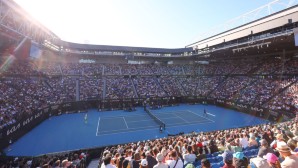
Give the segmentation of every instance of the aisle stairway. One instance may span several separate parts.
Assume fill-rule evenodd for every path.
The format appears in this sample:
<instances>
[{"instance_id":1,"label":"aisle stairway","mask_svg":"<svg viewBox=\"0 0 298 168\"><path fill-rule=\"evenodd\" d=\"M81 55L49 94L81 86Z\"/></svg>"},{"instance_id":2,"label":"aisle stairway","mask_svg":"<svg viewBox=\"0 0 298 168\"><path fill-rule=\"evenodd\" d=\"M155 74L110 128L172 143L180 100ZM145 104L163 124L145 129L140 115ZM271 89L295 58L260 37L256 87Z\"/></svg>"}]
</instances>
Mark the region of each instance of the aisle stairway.
<instances>
[{"instance_id":1,"label":"aisle stairway","mask_svg":"<svg viewBox=\"0 0 298 168\"><path fill-rule=\"evenodd\" d=\"M98 168L98 162L99 158L95 158L97 159L93 159L89 164L87 168Z\"/></svg>"}]
</instances>

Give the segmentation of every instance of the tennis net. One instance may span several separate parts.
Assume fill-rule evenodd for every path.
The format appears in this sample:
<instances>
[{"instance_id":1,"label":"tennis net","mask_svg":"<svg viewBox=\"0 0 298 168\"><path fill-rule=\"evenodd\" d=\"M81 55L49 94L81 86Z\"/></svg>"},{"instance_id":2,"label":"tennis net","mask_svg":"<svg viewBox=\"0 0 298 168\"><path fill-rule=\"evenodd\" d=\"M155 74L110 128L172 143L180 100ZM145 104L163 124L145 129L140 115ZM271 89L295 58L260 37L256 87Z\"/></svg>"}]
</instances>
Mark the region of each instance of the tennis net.
<instances>
[{"instance_id":1,"label":"tennis net","mask_svg":"<svg viewBox=\"0 0 298 168\"><path fill-rule=\"evenodd\" d=\"M165 128L165 123L163 122L158 118L151 112L150 111L147 107L145 107L145 111L155 122L163 127L164 130Z\"/></svg>"}]
</instances>

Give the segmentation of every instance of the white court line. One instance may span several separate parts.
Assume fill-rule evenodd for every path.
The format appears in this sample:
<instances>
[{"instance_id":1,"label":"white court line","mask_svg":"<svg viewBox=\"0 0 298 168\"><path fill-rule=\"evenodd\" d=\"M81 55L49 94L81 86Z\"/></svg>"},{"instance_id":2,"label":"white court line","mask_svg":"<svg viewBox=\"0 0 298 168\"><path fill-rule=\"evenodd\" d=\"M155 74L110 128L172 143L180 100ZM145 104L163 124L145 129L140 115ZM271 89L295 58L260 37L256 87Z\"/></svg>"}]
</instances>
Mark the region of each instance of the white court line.
<instances>
[{"instance_id":1,"label":"white court line","mask_svg":"<svg viewBox=\"0 0 298 168\"><path fill-rule=\"evenodd\" d=\"M215 115L210 113L206 113L208 114L214 117L215 117Z\"/></svg>"},{"instance_id":2,"label":"white court line","mask_svg":"<svg viewBox=\"0 0 298 168\"><path fill-rule=\"evenodd\" d=\"M138 129L149 128L153 127L152 128L157 126L148 126L146 127L140 127L132 128L118 129L114 130L102 131L101 133L115 131L123 131L129 129ZM150 121L152 120L147 120ZM179 122L179 124L180 124L180 123ZM159 128L159 127L158 126L158 128Z\"/></svg>"},{"instance_id":3,"label":"white court line","mask_svg":"<svg viewBox=\"0 0 298 168\"><path fill-rule=\"evenodd\" d=\"M128 117L129 119L129 117L140 116L144 116L144 117L148 115L133 115L129 116L101 116L107 119L111 119L124 117Z\"/></svg>"},{"instance_id":4,"label":"white court line","mask_svg":"<svg viewBox=\"0 0 298 168\"><path fill-rule=\"evenodd\" d=\"M100 133L110 132L115 131L124 131L128 129L126 128L124 129L118 129L114 130L102 131ZM148 127L143 127L146 128ZM141 128L143 128L142 126Z\"/></svg>"},{"instance_id":5,"label":"white court line","mask_svg":"<svg viewBox=\"0 0 298 168\"><path fill-rule=\"evenodd\" d=\"M102 133L109 132L108 134L99 134L95 136L98 136L110 135L117 134L121 134L129 132L136 132L146 130L152 130L156 129L159 130L159 126L158 129L155 125L154 127L139 127L135 129L129 131L121 132L109 133L111 132L109 131L104 131L100 133ZM190 125L203 124L212 123L214 122L201 122L197 123L187 124L187 126ZM172 125L174 126L169 125L171 126L166 126L166 128L181 127L181 125L176 125L177 123L176 123L174 124ZM125 129L121 129L117 130L114 131L125 130L127 129ZM149 128L147 129L141 129L141 130L138 128ZM179 124L186 124L184 123L178 123Z\"/></svg>"},{"instance_id":6,"label":"white court line","mask_svg":"<svg viewBox=\"0 0 298 168\"><path fill-rule=\"evenodd\" d=\"M187 110L181 110L177 111L171 111L171 113L176 113L187 112Z\"/></svg>"},{"instance_id":7,"label":"white court line","mask_svg":"<svg viewBox=\"0 0 298 168\"><path fill-rule=\"evenodd\" d=\"M185 111L179 110L181 111L174 111L166 112L154 113L158 115L161 114L173 114L174 112L175 116L177 114L185 114L185 112L191 112L188 110L183 110ZM196 114L195 112L194 114ZM193 112L192 111L192 113L193 113ZM160 118L161 118L161 117L160 116Z\"/></svg>"},{"instance_id":8,"label":"white court line","mask_svg":"<svg viewBox=\"0 0 298 168\"><path fill-rule=\"evenodd\" d=\"M186 123L184 122L180 122L180 123L168 124L165 126L170 128L173 127L180 126L184 124ZM210 121L206 120L203 120L208 122L188 122L190 123L185 125L188 125L200 124L205 123L212 123ZM182 124L180 125L178 124Z\"/></svg>"},{"instance_id":9,"label":"white court line","mask_svg":"<svg viewBox=\"0 0 298 168\"><path fill-rule=\"evenodd\" d=\"M97 127L96 135L97 137L99 126L100 118L99 116Z\"/></svg>"},{"instance_id":10,"label":"white court line","mask_svg":"<svg viewBox=\"0 0 298 168\"><path fill-rule=\"evenodd\" d=\"M174 116L169 116L171 117L164 117L166 118L158 117L162 120L165 119L178 118ZM176 113L175 115L177 116Z\"/></svg>"},{"instance_id":11,"label":"white court line","mask_svg":"<svg viewBox=\"0 0 298 168\"><path fill-rule=\"evenodd\" d=\"M154 128L154 127L157 128L156 126L148 126L148 127L136 127L136 128L129 128L133 130L135 129L143 129L143 128ZM117 129L117 130L102 131L101 133L105 133L105 132L111 132L111 131L123 131L123 130L127 130L127 129ZM158 127L159 128L159 127Z\"/></svg>"},{"instance_id":12,"label":"white court line","mask_svg":"<svg viewBox=\"0 0 298 168\"><path fill-rule=\"evenodd\" d=\"M140 117L138 116L145 117L149 115L147 114L145 115L139 115L125 116L102 116L103 118L108 119L122 118L123 117L130 118L133 117L131 118L136 117Z\"/></svg>"},{"instance_id":13,"label":"white court line","mask_svg":"<svg viewBox=\"0 0 298 168\"><path fill-rule=\"evenodd\" d=\"M179 116L174 113L174 115L181 119L187 123L190 123L188 121Z\"/></svg>"},{"instance_id":14,"label":"white court line","mask_svg":"<svg viewBox=\"0 0 298 168\"><path fill-rule=\"evenodd\" d=\"M177 127L181 127L181 125L176 125L179 124L185 124L186 121L188 123L191 123L189 122L180 117L175 114L175 111L171 112L169 112L161 113L159 114L168 114L170 113L175 115L177 117L167 117L170 118L179 118L185 121L182 123L166 124L167 129L168 128ZM190 125L203 124L215 122L213 120L206 118L195 113L189 110L184 110L186 111L176 111L179 112L188 112L192 113L209 121L212 121L210 122L200 122L188 124L186 125ZM120 132L121 133L132 132L136 132L140 130L138 129L147 130L154 130L152 129L157 127L153 126L151 127L138 127L130 131ZM114 117L103 117L106 118L122 118L124 120L127 127L127 129L122 129L112 130L115 131L121 131L129 129L128 127L125 119L124 116L116 116ZM96 136L101 136L98 133L99 122L98 120L98 125L97 129ZM117 133L102 134L102 135L119 134L119 132L115 132ZM131 116L127 116L127 117L140 116L148 116L146 115L135 115ZM110 132L112 131L103 131L100 133ZM131 121L134 122L139 122L140 120L136 121ZM152 121L150 120L143 120L146 121ZM150 128L148 129L142 129L144 128ZM100 118L99 119L100 121Z\"/></svg>"},{"instance_id":15,"label":"white court line","mask_svg":"<svg viewBox=\"0 0 298 168\"><path fill-rule=\"evenodd\" d=\"M148 120L141 120L129 121L126 122L130 123L137 122L146 121L150 121L155 120L150 117L150 119ZM178 117L171 117L163 118L159 117L161 120L164 119L176 118Z\"/></svg>"},{"instance_id":16,"label":"white court line","mask_svg":"<svg viewBox=\"0 0 298 168\"><path fill-rule=\"evenodd\" d=\"M181 114L183 114L180 112L189 112L194 114L198 116L206 119L210 121L215 122L213 120L206 118L193 112L189 110L184 110L186 111L179 111L175 112L177 111L170 112L166 112L169 113L173 114L174 112L174 115L188 123L190 122L188 121L187 121L176 114L176 113ZM215 115L208 113L209 114L213 116L215 116ZM165 113L160 113L163 114L167 114ZM170 118L174 118L176 117L172 117ZM162 117L161 119L163 119Z\"/></svg>"},{"instance_id":17,"label":"white court line","mask_svg":"<svg viewBox=\"0 0 298 168\"><path fill-rule=\"evenodd\" d=\"M159 113L162 114L170 113L173 114L177 117L170 117L173 118L179 118L181 119L187 123L192 123L188 121L177 115L177 113L179 114L183 114L180 112L182 112L186 113L184 112L189 112L194 114L198 116L203 118L212 122L214 122L213 120L206 118L195 113L189 110L184 110L186 111L179 110L181 111L175 111L163 113ZM172 125L181 124L186 124L184 123L176 123ZM166 119L168 118L163 118L159 117L162 119ZM168 127L167 125L169 124L166 124L167 128ZM190 125L194 125L192 124L187 124ZM200 121L199 123L201 123ZM158 117L158 114L157 115Z\"/></svg>"},{"instance_id":18,"label":"white court line","mask_svg":"<svg viewBox=\"0 0 298 168\"><path fill-rule=\"evenodd\" d=\"M146 121L152 121L153 119L152 120L151 116L149 120L138 120L128 121L125 119L127 123L141 122ZM130 116L123 116L121 117L113 117L116 118L123 118L123 117L127 118ZM174 118L178 118L176 117L168 117L166 118L163 119ZM106 117L103 118L106 119ZM146 114L145 116L147 116ZM109 118L108 117L108 119L109 119Z\"/></svg>"},{"instance_id":19,"label":"white court line","mask_svg":"<svg viewBox=\"0 0 298 168\"><path fill-rule=\"evenodd\" d=\"M212 123L214 122L199 122L197 123L187 124L187 126L192 125L203 124ZM166 128L180 127L182 126L180 125L176 125L176 124L173 126L167 126L166 124ZM181 122L181 124L182 124L182 123ZM186 125L185 124L185 126L186 126Z\"/></svg>"},{"instance_id":20,"label":"white court line","mask_svg":"<svg viewBox=\"0 0 298 168\"><path fill-rule=\"evenodd\" d=\"M130 129L132 128L129 128L126 121L124 117L113 117L116 118L121 118L123 119L125 123L127 128L123 129L112 130L113 131L121 131L125 130ZM154 119L149 119L151 120L142 120L132 121L128 123L137 122L147 121L151 121ZM149 128L153 127L152 128L156 126L150 126L148 127L141 127L133 128L134 129L138 129ZM111 130L110 130L108 131L103 131L99 133L111 132ZM99 123L98 125L96 135L97 137L98 135L98 131ZM172 118L178 118L176 117L169 117ZM181 124L183 123L179 123L177 124ZM132 131L127 131L130 132Z\"/></svg>"},{"instance_id":21,"label":"white court line","mask_svg":"<svg viewBox=\"0 0 298 168\"><path fill-rule=\"evenodd\" d=\"M129 129L126 121L124 117L122 117L124 121L127 128L128 129Z\"/></svg>"},{"instance_id":22,"label":"white court line","mask_svg":"<svg viewBox=\"0 0 298 168\"><path fill-rule=\"evenodd\" d=\"M148 120L140 120L132 121L128 121L128 123L139 122L148 121L152 121L152 119Z\"/></svg>"},{"instance_id":23,"label":"white court line","mask_svg":"<svg viewBox=\"0 0 298 168\"><path fill-rule=\"evenodd\" d=\"M128 117L141 116L146 116L148 115L140 114L136 114L127 116Z\"/></svg>"},{"instance_id":24,"label":"white court line","mask_svg":"<svg viewBox=\"0 0 298 168\"><path fill-rule=\"evenodd\" d=\"M158 129L155 125L154 127L141 127L144 128L151 128L149 129L140 129L142 130L139 129L133 130L122 132L118 132L106 134L101 134L103 135L107 135L120 134L130 132L136 132L146 130L153 130L153 128L157 130L159 130L159 127ZM104 131L107 132L109 131ZM99 136L101 135L96 135Z\"/></svg>"},{"instance_id":25,"label":"white court line","mask_svg":"<svg viewBox=\"0 0 298 168\"><path fill-rule=\"evenodd\" d=\"M189 112L201 117L213 122L216 122L212 120L197 114L189 110L186 110Z\"/></svg>"},{"instance_id":26,"label":"white court line","mask_svg":"<svg viewBox=\"0 0 298 168\"><path fill-rule=\"evenodd\" d=\"M100 132L102 133L114 131L120 131L127 130L127 128L123 129L118 129L114 130L102 131ZM148 127L143 127L129 128L132 129L138 129L149 128L153 127L152 128L157 126L146 126ZM181 122L179 123L169 124L169 126L174 125L181 124L185 124L185 122ZM154 119L150 120L143 120L146 121L151 121ZM170 117L173 118L179 118L177 117ZM133 122L137 122L139 121L135 121Z\"/></svg>"},{"instance_id":27,"label":"white court line","mask_svg":"<svg viewBox=\"0 0 298 168\"><path fill-rule=\"evenodd\" d=\"M179 123L169 124L166 125L167 128L176 127L177 125L180 126L182 125L186 123L185 122L181 122ZM156 128L156 126L149 126L145 127L141 127L131 128L129 129L135 130L135 129L137 130L145 128ZM203 121L207 121L209 122L195 122L190 124L186 124L189 125L199 124L206 123L212 123L208 121L209 120L205 120ZM115 130L103 131L101 133L109 132L114 131L120 131L127 130L126 128L124 129L119 129ZM132 131L127 131L130 132ZM182 124L180 125L179 124L180 124Z\"/></svg>"},{"instance_id":28,"label":"white court line","mask_svg":"<svg viewBox=\"0 0 298 168\"><path fill-rule=\"evenodd\" d=\"M124 116L112 116L114 117L106 116L101 116L105 119L109 119L122 118Z\"/></svg>"}]
</instances>

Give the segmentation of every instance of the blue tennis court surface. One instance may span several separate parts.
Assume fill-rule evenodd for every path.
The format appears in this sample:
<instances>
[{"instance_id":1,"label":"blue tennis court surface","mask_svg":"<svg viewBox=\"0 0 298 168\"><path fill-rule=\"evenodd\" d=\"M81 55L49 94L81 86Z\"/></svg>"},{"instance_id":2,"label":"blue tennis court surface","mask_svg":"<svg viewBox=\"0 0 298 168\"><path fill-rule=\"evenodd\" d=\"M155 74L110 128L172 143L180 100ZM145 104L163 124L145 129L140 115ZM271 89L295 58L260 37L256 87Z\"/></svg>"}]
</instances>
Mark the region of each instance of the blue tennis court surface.
<instances>
[{"instance_id":1,"label":"blue tennis court surface","mask_svg":"<svg viewBox=\"0 0 298 168\"><path fill-rule=\"evenodd\" d=\"M110 134L117 134L123 132L123 131L128 132L133 132L137 130L148 129L156 129L157 127L155 122L150 117L149 119L147 115L135 115L131 116L125 116L105 117L100 117L99 120L96 136L98 136Z\"/></svg>"},{"instance_id":2,"label":"blue tennis court surface","mask_svg":"<svg viewBox=\"0 0 298 168\"><path fill-rule=\"evenodd\" d=\"M181 105L179 106L167 107L157 110L152 110L153 114L166 124L166 130L162 133L159 132L159 125L141 108L137 108L137 111L133 112L115 111L99 112L96 110L88 110L88 121L86 124L84 119L85 113L70 114L52 117L41 124L16 142L11 147L12 150L6 154L17 156L33 156L47 153L103 146L151 139L165 137L169 134L176 134L180 132L203 131L208 131L219 130L237 127L259 124L267 122L267 121L242 113L231 110L209 105ZM207 115L203 113L205 107L207 111Z\"/></svg>"},{"instance_id":3,"label":"blue tennis court surface","mask_svg":"<svg viewBox=\"0 0 298 168\"><path fill-rule=\"evenodd\" d=\"M145 112L144 115L136 115L108 117L99 117L96 135L97 136L103 135L124 132L122 131L129 132L133 132L136 130L142 130L146 129L148 130L153 129L157 129L158 127L153 119L149 118L147 114ZM166 128L170 128L183 125L189 125L206 123L215 122L207 116L202 116L188 110L186 111L181 111L163 112L157 113L157 111L153 112L160 119L166 124Z\"/></svg>"}]
</instances>

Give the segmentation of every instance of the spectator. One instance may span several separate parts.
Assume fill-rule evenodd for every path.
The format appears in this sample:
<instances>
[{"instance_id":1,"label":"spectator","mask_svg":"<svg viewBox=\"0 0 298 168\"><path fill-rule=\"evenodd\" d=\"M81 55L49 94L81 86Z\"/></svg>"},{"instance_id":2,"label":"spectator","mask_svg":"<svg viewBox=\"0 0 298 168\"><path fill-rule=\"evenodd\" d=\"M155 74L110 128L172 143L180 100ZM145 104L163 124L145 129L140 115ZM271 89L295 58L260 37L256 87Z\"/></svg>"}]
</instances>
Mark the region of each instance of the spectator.
<instances>
[{"instance_id":1,"label":"spectator","mask_svg":"<svg viewBox=\"0 0 298 168\"><path fill-rule=\"evenodd\" d=\"M187 151L183 156L184 161L184 165L187 165L189 163L194 163L196 159L196 155L194 153L193 155L192 146L187 146Z\"/></svg>"},{"instance_id":2,"label":"spectator","mask_svg":"<svg viewBox=\"0 0 298 168\"><path fill-rule=\"evenodd\" d=\"M163 158L163 163L165 163L166 158L168 154L168 152L166 148L169 146L164 146L166 147L163 147L160 153L162 154L164 159Z\"/></svg>"},{"instance_id":3,"label":"spectator","mask_svg":"<svg viewBox=\"0 0 298 168\"><path fill-rule=\"evenodd\" d=\"M251 147L257 147L258 146L258 142L256 141L254 136L252 136L249 138L249 142L248 146Z\"/></svg>"},{"instance_id":4,"label":"spectator","mask_svg":"<svg viewBox=\"0 0 298 168\"><path fill-rule=\"evenodd\" d=\"M270 146L271 147L275 149L279 144L284 143L285 143L284 140L283 134L277 134L276 136L276 140L271 143Z\"/></svg>"},{"instance_id":5,"label":"spectator","mask_svg":"<svg viewBox=\"0 0 298 168\"><path fill-rule=\"evenodd\" d=\"M45 164L41 167L44 168L50 168L50 165L49 164Z\"/></svg>"},{"instance_id":6,"label":"spectator","mask_svg":"<svg viewBox=\"0 0 298 168\"><path fill-rule=\"evenodd\" d=\"M259 157L255 157L257 158L252 158L251 157L249 166L252 168L271 168L269 164L266 159Z\"/></svg>"},{"instance_id":7,"label":"spectator","mask_svg":"<svg viewBox=\"0 0 298 168\"><path fill-rule=\"evenodd\" d=\"M154 157L153 158L150 151L146 151L145 153L146 157L146 159L148 162L148 168L154 168L152 167L158 163Z\"/></svg>"},{"instance_id":8,"label":"spectator","mask_svg":"<svg viewBox=\"0 0 298 168\"><path fill-rule=\"evenodd\" d=\"M242 167L246 168L248 165L248 161L246 157L243 156L245 155L241 152L237 152L233 154L233 166L235 166L235 168L244 168Z\"/></svg>"},{"instance_id":9,"label":"spectator","mask_svg":"<svg viewBox=\"0 0 298 168\"><path fill-rule=\"evenodd\" d=\"M271 168L281 168L281 166L278 158L275 154L271 153L268 153L262 158L266 159Z\"/></svg>"},{"instance_id":10,"label":"spectator","mask_svg":"<svg viewBox=\"0 0 298 168\"><path fill-rule=\"evenodd\" d=\"M285 142L288 141L288 140L293 138L294 136L294 135L290 130L286 130L285 133L284 137L285 139L284 138Z\"/></svg>"},{"instance_id":11,"label":"spectator","mask_svg":"<svg viewBox=\"0 0 298 168\"><path fill-rule=\"evenodd\" d=\"M120 155L120 157L118 157L117 161L116 159L116 167L118 168L122 168L123 162L125 158L124 155Z\"/></svg>"},{"instance_id":12,"label":"spectator","mask_svg":"<svg viewBox=\"0 0 298 168\"><path fill-rule=\"evenodd\" d=\"M287 144L283 142L284 143L279 143L276 149L277 149L280 154L283 159L284 157L284 161L281 163L281 167L284 168L297 168L298 166L298 157L292 154L291 151L291 150Z\"/></svg>"},{"instance_id":13,"label":"spectator","mask_svg":"<svg viewBox=\"0 0 298 168\"><path fill-rule=\"evenodd\" d=\"M57 160L54 164L53 168L54 167L55 168L60 168L60 160Z\"/></svg>"},{"instance_id":14,"label":"spectator","mask_svg":"<svg viewBox=\"0 0 298 168\"><path fill-rule=\"evenodd\" d=\"M233 166L233 153L228 151L226 151L222 154L224 165L222 168L235 168L235 166Z\"/></svg>"},{"instance_id":15,"label":"spectator","mask_svg":"<svg viewBox=\"0 0 298 168\"><path fill-rule=\"evenodd\" d=\"M148 168L148 161L146 159L142 159L140 163L140 168Z\"/></svg>"},{"instance_id":16,"label":"spectator","mask_svg":"<svg viewBox=\"0 0 298 168\"><path fill-rule=\"evenodd\" d=\"M248 147L248 141L246 135L245 137L245 133L241 133L240 135L239 142L241 147L245 149L246 148Z\"/></svg>"},{"instance_id":17,"label":"spectator","mask_svg":"<svg viewBox=\"0 0 298 168\"><path fill-rule=\"evenodd\" d=\"M219 151L215 141L213 140L211 140L209 144L209 148L211 153L214 153Z\"/></svg>"},{"instance_id":18,"label":"spectator","mask_svg":"<svg viewBox=\"0 0 298 168\"><path fill-rule=\"evenodd\" d=\"M218 148L219 151L224 151L225 149L225 145L224 147L225 142L224 141L220 141Z\"/></svg>"},{"instance_id":19,"label":"spectator","mask_svg":"<svg viewBox=\"0 0 298 168\"><path fill-rule=\"evenodd\" d=\"M132 156L133 152L132 151L128 149L126 152L126 155L125 160L128 160L130 162L132 160Z\"/></svg>"},{"instance_id":20,"label":"spectator","mask_svg":"<svg viewBox=\"0 0 298 168\"><path fill-rule=\"evenodd\" d=\"M289 139L287 143L287 144L291 150L291 153L294 155L298 156L298 152L294 150L297 149L297 143L298 141L297 141L293 139Z\"/></svg>"},{"instance_id":21,"label":"spectator","mask_svg":"<svg viewBox=\"0 0 298 168\"><path fill-rule=\"evenodd\" d=\"M174 151L169 152L168 157L170 159L166 160L166 164L170 167L168 168L183 168L183 164L182 160L178 157L177 152L173 150Z\"/></svg>"},{"instance_id":22,"label":"spectator","mask_svg":"<svg viewBox=\"0 0 298 168\"><path fill-rule=\"evenodd\" d=\"M264 139L260 140L260 142L261 146L258 152L258 157L262 157L266 155L268 153L274 153L273 149L269 147L267 141Z\"/></svg>"},{"instance_id":23,"label":"spectator","mask_svg":"<svg viewBox=\"0 0 298 168\"><path fill-rule=\"evenodd\" d=\"M185 161L183 159L183 155L182 155L180 150L180 146L177 144L174 148L174 149L176 153L178 158L179 158L183 161L181 162ZM179 142L178 141L178 143L179 143Z\"/></svg>"},{"instance_id":24,"label":"spectator","mask_svg":"<svg viewBox=\"0 0 298 168\"><path fill-rule=\"evenodd\" d=\"M139 168L141 161L140 154L139 153L135 153L134 155L134 159L132 161L132 168Z\"/></svg>"},{"instance_id":25,"label":"spectator","mask_svg":"<svg viewBox=\"0 0 298 168\"><path fill-rule=\"evenodd\" d=\"M162 162L164 158L162 154L160 153L158 153L156 157L157 162L159 162L152 168L168 168L168 165Z\"/></svg>"},{"instance_id":26,"label":"spectator","mask_svg":"<svg viewBox=\"0 0 298 168\"><path fill-rule=\"evenodd\" d=\"M74 155L74 161L72 163L73 166L78 167L80 166L80 161L78 156L78 154L76 154ZM109 162L111 161L111 158L110 158L110 161ZM111 157L110 154L108 154ZM105 162L104 162L105 163ZM106 164L105 164L106 165Z\"/></svg>"},{"instance_id":27,"label":"spectator","mask_svg":"<svg viewBox=\"0 0 298 168\"><path fill-rule=\"evenodd\" d=\"M202 166L200 167L205 168L211 168L211 165L209 161L210 160L204 159L201 160L201 164Z\"/></svg>"},{"instance_id":28,"label":"spectator","mask_svg":"<svg viewBox=\"0 0 298 168\"><path fill-rule=\"evenodd\" d=\"M122 168L130 168L131 166L130 167L131 164L129 163L131 162L125 159L124 160L122 166ZM100 167L103 168L105 167Z\"/></svg>"}]
</instances>

